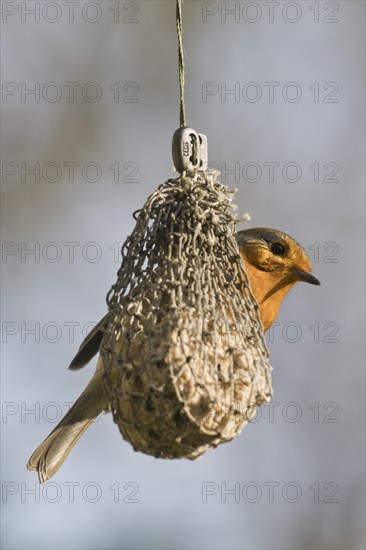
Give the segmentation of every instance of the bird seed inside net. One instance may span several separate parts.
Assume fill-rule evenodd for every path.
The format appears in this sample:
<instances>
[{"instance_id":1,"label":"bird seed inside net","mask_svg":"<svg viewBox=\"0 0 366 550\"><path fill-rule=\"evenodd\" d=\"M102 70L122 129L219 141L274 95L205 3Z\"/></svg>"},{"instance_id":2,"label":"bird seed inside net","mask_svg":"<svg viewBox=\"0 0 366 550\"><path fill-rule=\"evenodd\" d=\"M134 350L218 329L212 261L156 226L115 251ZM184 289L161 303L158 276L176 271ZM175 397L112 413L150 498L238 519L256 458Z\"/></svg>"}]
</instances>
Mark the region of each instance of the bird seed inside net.
<instances>
[{"instance_id":1,"label":"bird seed inside net","mask_svg":"<svg viewBox=\"0 0 366 550\"><path fill-rule=\"evenodd\" d=\"M122 248L122 264L118 272L118 280L107 296L110 321L100 348L104 366L103 377L105 388L111 400L113 416L123 436L137 450L161 458L196 458L210 448L233 439L256 412L256 408L269 400L272 394L269 358L258 313L258 306L251 292L235 240L236 217L231 204L233 194L216 179L217 174L197 173L193 177L181 176L164 183L150 196L142 209L136 213L136 227Z\"/></svg>"}]
</instances>

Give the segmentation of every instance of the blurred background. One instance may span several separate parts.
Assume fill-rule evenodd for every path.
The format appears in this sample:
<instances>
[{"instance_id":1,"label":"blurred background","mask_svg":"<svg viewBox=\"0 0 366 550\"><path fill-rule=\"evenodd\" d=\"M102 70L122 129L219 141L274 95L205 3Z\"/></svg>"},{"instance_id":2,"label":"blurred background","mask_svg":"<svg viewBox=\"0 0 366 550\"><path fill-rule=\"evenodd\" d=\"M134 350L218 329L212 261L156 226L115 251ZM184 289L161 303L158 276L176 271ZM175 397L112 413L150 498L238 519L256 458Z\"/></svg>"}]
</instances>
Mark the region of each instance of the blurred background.
<instances>
[{"instance_id":1,"label":"blurred background","mask_svg":"<svg viewBox=\"0 0 366 550\"><path fill-rule=\"evenodd\" d=\"M235 441L208 452L196 462L159 460L135 452L121 437L110 416L99 418L75 447L57 475L40 488L36 475L24 469L29 456L78 396L93 372L94 364L74 374L66 369L86 333L106 312L105 295L116 279L120 247L135 225L131 215L160 183L172 176L171 139L178 124L178 79L174 1L2 2L3 119L2 164L2 438L2 547L8 549L144 548L203 549L364 549L364 140L364 3L359 1L317 2L206 2L185 0L184 7L184 44L186 52L186 100L188 124L208 136L210 164L221 171L221 181L237 190L238 215L249 211L252 221L239 224L239 229L265 225L290 233L306 248L322 287L298 284L285 301L273 330L267 336L273 368L274 398Z\"/></svg>"}]
</instances>

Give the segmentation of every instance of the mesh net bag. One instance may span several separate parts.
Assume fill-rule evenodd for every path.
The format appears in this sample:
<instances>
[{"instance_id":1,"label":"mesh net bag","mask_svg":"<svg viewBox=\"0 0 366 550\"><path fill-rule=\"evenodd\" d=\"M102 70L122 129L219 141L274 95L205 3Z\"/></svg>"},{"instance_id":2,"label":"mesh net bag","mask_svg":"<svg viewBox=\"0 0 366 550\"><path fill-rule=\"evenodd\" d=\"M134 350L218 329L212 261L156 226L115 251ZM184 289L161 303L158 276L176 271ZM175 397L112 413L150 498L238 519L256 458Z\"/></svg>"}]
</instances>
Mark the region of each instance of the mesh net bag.
<instances>
[{"instance_id":1,"label":"mesh net bag","mask_svg":"<svg viewBox=\"0 0 366 550\"><path fill-rule=\"evenodd\" d=\"M183 176L166 181L150 196L142 209L134 214L137 222L133 232L122 247L122 262L116 283L107 296L110 322L102 340L103 381L111 402L112 413L123 437L131 443L135 450L161 458L197 458L210 448L233 439L256 412L256 408L269 400L272 394L269 358L258 313L258 306L251 292L235 239L236 218L231 204L233 193L217 180L217 173L196 173L191 177Z\"/></svg>"}]
</instances>

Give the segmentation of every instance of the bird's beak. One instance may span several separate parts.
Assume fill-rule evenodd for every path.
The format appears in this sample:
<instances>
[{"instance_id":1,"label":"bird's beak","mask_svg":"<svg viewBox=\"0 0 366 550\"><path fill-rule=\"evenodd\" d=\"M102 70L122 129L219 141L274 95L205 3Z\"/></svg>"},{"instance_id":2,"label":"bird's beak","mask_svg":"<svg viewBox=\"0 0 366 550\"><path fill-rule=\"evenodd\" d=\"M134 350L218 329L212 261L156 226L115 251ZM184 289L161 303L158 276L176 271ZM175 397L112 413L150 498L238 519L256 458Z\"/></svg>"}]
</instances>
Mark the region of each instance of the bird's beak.
<instances>
[{"instance_id":1,"label":"bird's beak","mask_svg":"<svg viewBox=\"0 0 366 550\"><path fill-rule=\"evenodd\" d=\"M298 280L309 283L315 285L320 286L320 281L313 275L309 272L304 271L296 269L291 269L291 273L295 275Z\"/></svg>"}]
</instances>

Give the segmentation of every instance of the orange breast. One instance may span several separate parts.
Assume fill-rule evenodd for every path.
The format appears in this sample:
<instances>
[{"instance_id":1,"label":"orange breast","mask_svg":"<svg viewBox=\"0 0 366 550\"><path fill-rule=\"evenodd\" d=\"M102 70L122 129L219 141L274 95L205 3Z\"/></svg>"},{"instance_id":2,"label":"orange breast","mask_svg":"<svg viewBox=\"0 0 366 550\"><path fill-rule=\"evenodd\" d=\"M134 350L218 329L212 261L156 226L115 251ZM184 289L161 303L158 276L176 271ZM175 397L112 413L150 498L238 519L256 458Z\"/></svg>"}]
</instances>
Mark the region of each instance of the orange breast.
<instances>
[{"instance_id":1,"label":"orange breast","mask_svg":"<svg viewBox=\"0 0 366 550\"><path fill-rule=\"evenodd\" d=\"M241 254L254 296L260 307L260 312L261 320L265 330L268 330L275 320L284 297L295 283L294 277L286 273L275 271L271 272L263 271L258 269L246 260L243 254Z\"/></svg>"}]
</instances>

